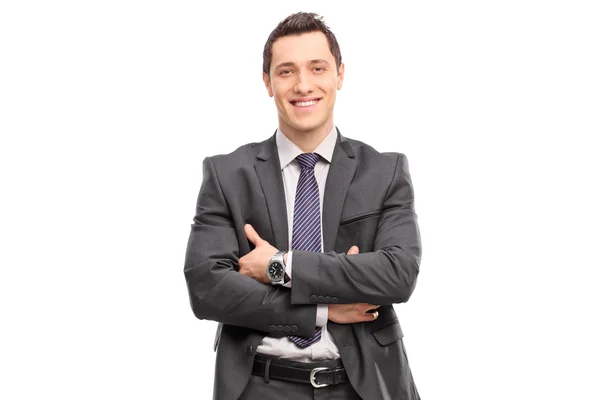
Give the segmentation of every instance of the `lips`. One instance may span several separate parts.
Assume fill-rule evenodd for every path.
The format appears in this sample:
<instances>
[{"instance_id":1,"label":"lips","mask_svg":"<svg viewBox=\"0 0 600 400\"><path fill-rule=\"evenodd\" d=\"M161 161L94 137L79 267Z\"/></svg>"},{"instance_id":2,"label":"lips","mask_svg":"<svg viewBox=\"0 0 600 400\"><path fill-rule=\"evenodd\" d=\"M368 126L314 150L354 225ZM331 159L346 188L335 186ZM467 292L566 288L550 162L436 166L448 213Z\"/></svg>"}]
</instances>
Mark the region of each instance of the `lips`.
<instances>
[{"instance_id":1,"label":"lips","mask_svg":"<svg viewBox=\"0 0 600 400\"><path fill-rule=\"evenodd\" d=\"M297 107L309 107L315 105L319 102L320 99L312 99L314 100L300 101L291 101L292 104Z\"/></svg>"},{"instance_id":2,"label":"lips","mask_svg":"<svg viewBox=\"0 0 600 400\"><path fill-rule=\"evenodd\" d=\"M308 98L303 98L289 101L296 111L303 112L308 112L314 110L322 98L310 97L306 97Z\"/></svg>"}]
</instances>

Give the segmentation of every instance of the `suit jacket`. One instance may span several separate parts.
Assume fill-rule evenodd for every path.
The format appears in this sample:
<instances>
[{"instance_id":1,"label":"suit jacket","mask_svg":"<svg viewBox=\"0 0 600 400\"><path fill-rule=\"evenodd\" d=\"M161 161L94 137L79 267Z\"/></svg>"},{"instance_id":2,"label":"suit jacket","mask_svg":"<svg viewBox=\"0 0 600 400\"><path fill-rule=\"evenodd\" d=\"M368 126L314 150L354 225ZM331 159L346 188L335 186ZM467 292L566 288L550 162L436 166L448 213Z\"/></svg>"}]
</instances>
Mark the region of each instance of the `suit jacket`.
<instances>
[{"instance_id":1,"label":"suit jacket","mask_svg":"<svg viewBox=\"0 0 600 400\"><path fill-rule=\"evenodd\" d=\"M265 335L280 337L286 335L313 336L316 322L316 305L330 303L368 303L380 305L378 320L366 323L346 324L328 323L328 328L338 347L351 384L364 400L389 399L420 399L409 367L402 339L403 335L392 304L408 301L416 284L421 254L421 240L415 212L413 190L406 157L399 153L381 153L361 142L344 138L339 132L326 183L322 216L324 253L294 251L292 289L264 284L238 273L238 259L254 249L244 234L244 224L250 223L262 238L280 250L288 250L288 233L285 197L280 164L274 135L264 142L245 145L229 154L204 158L203 177L186 253L184 270L192 309L197 318L219 321L215 343L216 357L214 400L237 400L248 382L256 349ZM359 246L360 254L347 256L346 252L353 245Z\"/></svg>"}]
</instances>

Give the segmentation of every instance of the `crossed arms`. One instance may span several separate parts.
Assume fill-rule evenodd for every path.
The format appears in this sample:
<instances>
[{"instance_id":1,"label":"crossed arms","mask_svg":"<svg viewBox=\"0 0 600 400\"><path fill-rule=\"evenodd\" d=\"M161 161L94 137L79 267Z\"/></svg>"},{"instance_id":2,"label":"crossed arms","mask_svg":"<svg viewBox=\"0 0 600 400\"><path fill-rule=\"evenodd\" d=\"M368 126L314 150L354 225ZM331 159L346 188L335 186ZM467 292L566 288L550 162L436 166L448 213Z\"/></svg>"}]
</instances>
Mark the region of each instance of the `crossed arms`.
<instances>
[{"instance_id":1,"label":"crossed arms","mask_svg":"<svg viewBox=\"0 0 600 400\"><path fill-rule=\"evenodd\" d=\"M399 154L396 164L396 168L383 202L372 252L359 254L330 252L320 253L293 251L293 264L292 289L268 285L261 281L269 259L278 250L265 241L254 249L240 256L240 237L218 179L218 174L211 159L205 159L203 165L203 178L186 253L184 271L193 311L197 317L258 330L276 336L286 335L269 331L269 325L297 325L297 336L313 336L316 319L316 305L309 300L314 293L327 293L338 298L340 304L391 304L407 301L415 287L421 253L419 233L414 208L412 187L405 157Z\"/></svg>"}]
</instances>

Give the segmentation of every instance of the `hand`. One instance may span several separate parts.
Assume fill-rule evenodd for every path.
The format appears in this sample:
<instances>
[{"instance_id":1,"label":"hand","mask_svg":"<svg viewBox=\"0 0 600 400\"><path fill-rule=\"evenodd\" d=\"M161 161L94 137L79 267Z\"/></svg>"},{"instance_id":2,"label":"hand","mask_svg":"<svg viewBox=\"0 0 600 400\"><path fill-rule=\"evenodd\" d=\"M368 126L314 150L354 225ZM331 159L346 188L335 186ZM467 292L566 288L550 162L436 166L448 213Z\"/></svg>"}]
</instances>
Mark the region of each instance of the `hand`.
<instances>
[{"instance_id":1,"label":"hand","mask_svg":"<svg viewBox=\"0 0 600 400\"><path fill-rule=\"evenodd\" d=\"M374 321L379 316L377 311L370 313L366 311L378 309L380 306L363 303L356 303L354 304L329 304L328 309L328 319L335 323L344 324ZM352 246L347 253L349 255L358 254L360 249L356 246Z\"/></svg>"},{"instance_id":2,"label":"hand","mask_svg":"<svg viewBox=\"0 0 600 400\"><path fill-rule=\"evenodd\" d=\"M261 239L257 232L255 230L250 224L246 224L244 227L247 238L255 245L255 249L239 259L239 272L258 281L266 284L270 284L270 281L266 274L267 267L271 258L278 250L266 241Z\"/></svg>"},{"instance_id":3,"label":"hand","mask_svg":"<svg viewBox=\"0 0 600 400\"><path fill-rule=\"evenodd\" d=\"M355 303L353 304L328 304L328 319L333 322L340 324L346 324L362 322L368 322L376 320L378 316L378 311L370 312L366 311L378 309L380 305L374 305L366 303Z\"/></svg>"}]
</instances>

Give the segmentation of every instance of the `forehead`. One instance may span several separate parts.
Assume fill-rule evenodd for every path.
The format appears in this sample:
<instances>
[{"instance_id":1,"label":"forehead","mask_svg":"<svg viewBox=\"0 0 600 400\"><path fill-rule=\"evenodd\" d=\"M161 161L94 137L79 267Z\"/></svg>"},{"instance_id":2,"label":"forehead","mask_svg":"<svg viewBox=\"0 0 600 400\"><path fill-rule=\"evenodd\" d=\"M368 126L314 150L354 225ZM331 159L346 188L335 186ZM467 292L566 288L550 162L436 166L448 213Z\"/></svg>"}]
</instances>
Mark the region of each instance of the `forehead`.
<instances>
[{"instance_id":1,"label":"forehead","mask_svg":"<svg viewBox=\"0 0 600 400\"><path fill-rule=\"evenodd\" d=\"M298 64L302 64L317 59L333 60L334 63L334 57L329 48L329 44L325 35L319 31L306 33L298 35L285 36L278 39L274 42L272 50L272 67L285 62L292 62Z\"/></svg>"}]
</instances>

